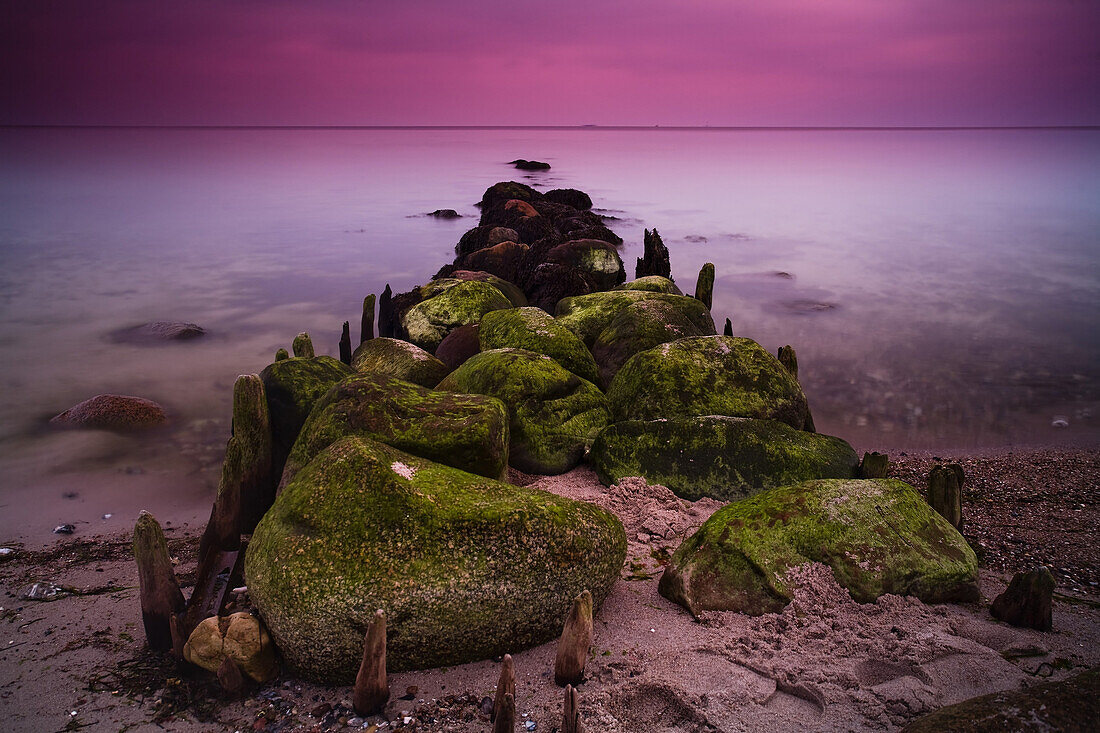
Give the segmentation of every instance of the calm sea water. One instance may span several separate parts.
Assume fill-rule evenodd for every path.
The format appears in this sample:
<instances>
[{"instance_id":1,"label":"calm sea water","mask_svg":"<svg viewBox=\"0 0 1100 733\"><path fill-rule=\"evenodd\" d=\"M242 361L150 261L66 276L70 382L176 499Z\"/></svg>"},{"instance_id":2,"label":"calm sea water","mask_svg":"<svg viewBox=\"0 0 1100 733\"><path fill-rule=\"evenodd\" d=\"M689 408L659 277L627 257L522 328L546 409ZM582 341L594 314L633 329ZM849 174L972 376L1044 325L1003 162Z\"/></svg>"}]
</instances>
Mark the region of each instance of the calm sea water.
<instances>
[{"instance_id":1,"label":"calm sea water","mask_svg":"<svg viewBox=\"0 0 1100 733\"><path fill-rule=\"evenodd\" d=\"M573 130L0 130L0 469L26 480L63 471L131 470L136 447L193 461L204 481L213 476L227 433L231 386L236 374L259 371L300 330L310 331L319 350L336 354L341 321L357 322L362 297L391 283L396 293L424 281L453 257L453 246L478 215L473 203L496 180L521 180L537 188L574 187L587 191L626 242L621 253L631 275L645 227L658 228L671 252L674 279L689 293L704 261L717 265L714 317L769 348L793 344L818 427L862 446L983 447L1095 440L1100 351L1100 133L1092 131L696 131ZM137 394L163 402L174 414L174 429L152 440L53 433L41 427L48 416L101 391ZM153 319L200 323L211 335L197 342L150 347L117 345L105 337L111 330ZM525 175L505 163L518 157L547 160L553 169ZM454 208L467 218L443 222L422 215L438 208Z\"/></svg>"}]
</instances>

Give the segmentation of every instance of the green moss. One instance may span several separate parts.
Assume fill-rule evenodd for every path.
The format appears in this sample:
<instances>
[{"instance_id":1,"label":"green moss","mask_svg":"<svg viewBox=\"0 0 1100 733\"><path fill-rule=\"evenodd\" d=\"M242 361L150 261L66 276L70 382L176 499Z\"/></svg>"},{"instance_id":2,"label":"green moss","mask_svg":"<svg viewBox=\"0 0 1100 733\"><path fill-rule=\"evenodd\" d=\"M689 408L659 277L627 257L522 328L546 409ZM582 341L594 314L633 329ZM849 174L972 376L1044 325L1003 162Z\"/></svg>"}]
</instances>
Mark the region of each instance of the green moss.
<instances>
[{"instance_id":1,"label":"green moss","mask_svg":"<svg viewBox=\"0 0 1100 733\"><path fill-rule=\"evenodd\" d=\"M672 280L658 275L649 275L620 285L615 289L622 290L633 290L655 292L678 295L682 295L681 291Z\"/></svg>"},{"instance_id":2,"label":"green moss","mask_svg":"<svg viewBox=\"0 0 1100 733\"><path fill-rule=\"evenodd\" d=\"M781 422L716 416L704 416L652 421L626 421L613 424L600 433L592 445L589 460L606 486L630 476L642 476L649 482L666 486L679 496L691 500L708 497L726 501L740 499L764 489L817 478L851 478L856 476L859 460L851 445L839 438L796 430Z\"/></svg>"},{"instance_id":3,"label":"green moss","mask_svg":"<svg viewBox=\"0 0 1100 733\"><path fill-rule=\"evenodd\" d=\"M695 305L691 305L690 316L685 311L685 303L694 303L693 299L684 298L676 301L649 299L634 303L619 311L609 324L598 336L592 347L592 354L599 366L601 384L608 385L625 362L635 354L680 338L715 335L714 325L707 313L699 313Z\"/></svg>"},{"instance_id":4,"label":"green moss","mask_svg":"<svg viewBox=\"0 0 1100 733\"><path fill-rule=\"evenodd\" d=\"M561 365L578 376L591 382L596 382L599 378L596 364L590 352L572 332L556 323L554 319L539 308L530 307L496 311L484 315L479 328L479 339L481 347L485 351L502 348L519 348L549 356Z\"/></svg>"},{"instance_id":5,"label":"green moss","mask_svg":"<svg viewBox=\"0 0 1100 733\"><path fill-rule=\"evenodd\" d=\"M599 290L606 290L621 284L625 278L625 270L621 259L613 245L601 240L589 239L566 241L552 248L546 256L546 262L565 265L583 270Z\"/></svg>"},{"instance_id":6,"label":"green moss","mask_svg":"<svg viewBox=\"0 0 1100 733\"><path fill-rule=\"evenodd\" d=\"M529 473L552 474L562 473L577 465L591 441L610 422L606 399L596 386L568 371L548 356L520 349L496 349L478 354L468 360L438 385L439 390L491 395L501 400L509 410L511 434L510 465Z\"/></svg>"},{"instance_id":7,"label":"green moss","mask_svg":"<svg viewBox=\"0 0 1100 733\"><path fill-rule=\"evenodd\" d=\"M416 291L422 301L435 296L461 283L473 281L486 283L496 288L509 300L514 307L524 307L528 305L526 297L520 288L512 283L488 272L471 270L464 270L455 272L453 277L439 279L418 287Z\"/></svg>"},{"instance_id":8,"label":"green moss","mask_svg":"<svg viewBox=\"0 0 1100 733\"><path fill-rule=\"evenodd\" d=\"M511 303L497 288L489 284L477 281L461 281L416 304L401 316L401 324L410 341L420 347L432 352L450 331L462 325L479 322L482 316L489 311L513 307Z\"/></svg>"},{"instance_id":9,"label":"green moss","mask_svg":"<svg viewBox=\"0 0 1100 733\"><path fill-rule=\"evenodd\" d=\"M695 294L694 297L699 300L709 309L712 305L713 290L715 275L715 266L711 263L705 263L702 267L698 276Z\"/></svg>"},{"instance_id":10,"label":"green moss","mask_svg":"<svg viewBox=\"0 0 1100 733\"><path fill-rule=\"evenodd\" d=\"M633 355L616 375L608 391L608 398L615 421L719 415L778 420L798 429L805 429L809 418L809 409L800 385L775 358L751 339L721 336L679 339Z\"/></svg>"},{"instance_id":11,"label":"green moss","mask_svg":"<svg viewBox=\"0 0 1100 733\"><path fill-rule=\"evenodd\" d=\"M385 609L388 621L387 660L391 671L459 664L515 651L555 638L573 598L586 588L601 603L617 578L625 556L626 538L617 518L594 506L464 473L363 439L349 437L328 448L293 479L260 524L247 550L246 573L249 591L285 658L310 680L347 684L353 679L360 660L363 633L375 608Z\"/></svg>"},{"instance_id":12,"label":"green moss","mask_svg":"<svg viewBox=\"0 0 1100 733\"><path fill-rule=\"evenodd\" d=\"M723 507L677 550L660 584L660 593L696 614L703 610L734 610L755 614L778 610L790 600L792 590L787 579L787 570L809 562L821 562L831 567L837 580L858 602L870 602L886 593L914 595L926 602L977 599L977 558L955 529L931 509L912 487L892 479L862 480L815 480L766 491Z\"/></svg>"},{"instance_id":13,"label":"green moss","mask_svg":"<svg viewBox=\"0 0 1100 733\"><path fill-rule=\"evenodd\" d=\"M700 302L692 298L645 290L614 290L561 299L556 308L556 318L558 323L573 331L589 348L593 345L600 334L622 310L640 301L649 300L663 301L675 307L694 325L705 332L714 333L714 325L709 312Z\"/></svg>"},{"instance_id":14,"label":"green moss","mask_svg":"<svg viewBox=\"0 0 1100 733\"><path fill-rule=\"evenodd\" d=\"M449 371L445 364L426 351L409 342L397 339L381 337L364 341L355 351L352 356L352 367L356 372L367 373L395 378L427 387L434 387Z\"/></svg>"},{"instance_id":15,"label":"green moss","mask_svg":"<svg viewBox=\"0 0 1100 733\"><path fill-rule=\"evenodd\" d=\"M439 392L393 378L372 374L357 374L338 384L316 403L288 457L281 484L285 485L320 452L339 439L353 435L372 439L430 460L483 476L498 478L506 473L509 441L508 414L503 404L492 397Z\"/></svg>"}]
</instances>

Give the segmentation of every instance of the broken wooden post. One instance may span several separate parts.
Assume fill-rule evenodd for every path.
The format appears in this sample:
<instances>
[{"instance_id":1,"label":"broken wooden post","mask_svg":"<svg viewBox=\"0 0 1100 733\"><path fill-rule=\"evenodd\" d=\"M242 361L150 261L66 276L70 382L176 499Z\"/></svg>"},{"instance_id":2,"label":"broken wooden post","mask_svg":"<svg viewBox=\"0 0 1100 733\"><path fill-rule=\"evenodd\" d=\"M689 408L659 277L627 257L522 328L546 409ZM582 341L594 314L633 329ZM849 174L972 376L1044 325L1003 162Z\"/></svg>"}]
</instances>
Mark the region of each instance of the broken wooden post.
<instances>
[{"instance_id":1,"label":"broken wooden post","mask_svg":"<svg viewBox=\"0 0 1100 733\"><path fill-rule=\"evenodd\" d=\"M794 349L790 344L779 348L778 353L778 359L787 371L797 380L798 378L798 366L797 357Z\"/></svg>"},{"instance_id":2,"label":"broken wooden post","mask_svg":"<svg viewBox=\"0 0 1100 733\"><path fill-rule=\"evenodd\" d=\"M583 733L585 729L580 718L578 693L572 685L567 685L565 689L562 724L561 723L560 733Z\"/></svg>"},{"instance_id":3,"label":"broken wooden post","mask_svg":"<svg viewBox=\"0 0 1100 733\"><path fill-rule=\"evenodd\" d=\"M512 723L500 730L513 731L514 725L515 668L511 655L505 654L502 661L502 665L490 719L494 724L501 716L505 708L505 698L510 696L513 700L512 713ZM498 730L497 726L494 726L494 731Z\"/></svg>"},{"instance_id":4,"label":"broken wooden post","mask_svg":"<svg viewBox=\"0 0 1100 733\"><path fill-rule=\"evenodd\" d=\"M876 452L870 452L864 454L860 467L860 476L865 479L884 478L886 477L889 465L888 455L883 454Z\"/></svg>"},{"instance_id":5,"label":"broken wooden post","mask_svg":"<svg viewBox=\"0 0 1100 733\"><path fill-rule=\"evenodd\" d=\"M513 693L506 693L502 700L499 711L495 711L496 713L492 731L494 733L513 733L515 728L515 701Z\"/></svg>"},{"instance_id":6,"label":"broken wooden post","mask_svg":"<svg viewBox=\"0 0 1100 733\"><path fill-rule=\"evenodd\" d=\"M567 619L558 645L554 668L555 682L560 686L579 683L583 678L584 668L592 642L593 628L593 600L590 591L585 590L574 599L571 611Z\"/></svg>"},{"instance_id":7,"label":"broken wooden post","mask_svg":"<svg viewBox=\"0 0 1100 733\"><path fill-rule=\"evenodd\" d=\"M996 618L1018 627L1030 628L1049 632L1052 628L1052 598L1055 581L1048 568L1044 566L1036 566L1025 572L1016 573L1006 590L995 598L990 609L992 615Z\"/></svg>"},{"instance_id":8,"label":"broken wooden post","mask_svg":"<svg viewBox=\"0 0 1100 733\"><path fill-rule=\"evenodd\" d=\"M169 650L173 648L171 621L184 607L185 602L173 570L163 530L153 515L146 511L141 511L134 530L133 551L138 568L140 601L144 627L149 646L156 650Z\"/></svg>"},{"instance_id":9,"label":"broken wooden post","mask_svg":"<svg viewBox=\"0 0 1100 733\"><path fill-rule=\"evenodd\" d=\"M932 508L951 523L957 530L962 531L962 487L965 479L962 468L959 464L950 464L944 465L936 464L931 470L929 477L927 499Z\"/></svg>"},{"instance_id":10,"label":"broken wooden post","mask_svg":"<svg viewBox=\"0 0 1100 733\"><path fill-rule=\"evenodd\" d=\"M360 345L366 341L374 338L375 297L373 293L364 298L361 321Z\"/></svg>"},{"instance_id":11,"label":"broken wooden post","mask_svg":"<svg viewBox=\"0 0 1100 733\"><path fill-rule=\"evenodd\" d=\"M243 689L244 683L243 677L239 666L232 657L226 656L217 670L217 677L219 682L224 690L232 695L236 695Z\"/></svg>"},{"instance_id":12,"label":"broken wooden post","mask_svg":"<svg viewBox=\"0 0 1100 733\"><path fill-rule=\"evenodd\" d=\"M378 309L378 332L381 337L393 338L395 334L396 319L392 303L392 292L388 282L379 300Z\"/></svg>"},{"instance_id":13,"label":"broken wooden post","mask_svg":"<svg viewBox=\"0 0 1100 733\"><path fill-rule=\"evenodd\" d=\"M711 263L705 263L702 267L698 276L696 288L694 297L705 305L708 310L712 307L712 300L715 275L715 266Z\"/></svg>"},{"instance_id":14,"label":"broken wooden post","mask_svg":"<svg viewBox=\"0 0 1100 733\"><path fill-rule=\"evenodd\" d=\"M723 333L724 336L728 336L732 337L734 335L731 320L726 317Z\"/></svg>"},{"instance_id":15,"label":"broken wooden post","mask_svg":"<svg viewBox=\"0 0 1100 733\"><path fill-rule=\"evenodd\" d=\"M364 638L362 661L356 677L353 693L353 708L361 715L370 715L380 712L389 698L389 692L386 671L386 617L383 609L377 609L374 614Z\"/></svg>"},{"instance_id":16,"label":"broken wooden post","mask_svg":"<svg viewBox=\"0 0 1100 733\"><path fill-rule=\"evenodd\" d=\"M277 350L273 361L280 361L285 360L290 358L289 354L285 348L281 348Z\"/></svg>"},{"instance_id":17,"label":"broken wooden post","mask_svg":"<svg viewBox=\"0 0 1100 733\"><path fill-rule=\"evenodd\" d=\"M314 348L309 334L305 332L300 332L294 339L292 345L292 350L295 357L307 358L311 358L315 357Z\"/></svg>"},{"instance_id":18,"label":"broken wooden post","mask_svg":"<svg viewBox=\"0 0 1100 733\"><path fill-rule=\"evenodd\" d=\"M350 322L344 321L342 328L342 333L339 346L340 361L350 366L351 362L352 354L350 332Z\"/></svg>"},{"instance_id":19,"label":"broken wooden post","mask_svg":"<svg viewBox=\"0 0 1100 733\"><path fill-rule=\"evenodd\" d=\"M238 481L240 508L239 533L250 534L274 501L275 479L272 475L272 432L268 402L264 385L258 374L238 376L234 386L234 397L231 441L239 445L235 454L237 466L224 465L222 481ZM225 468L231 469L232 473L227 475ZM230 455L227 446L227 460Z\"/></svg>"},{"instance_id":20,"label":"broken wooden post","mask_svg":"<svg viewBox=\"0 0 1100 733\"><path fill-rule=\"evenodd\" d=\"M636 260L635 278L656 275L671 279L671 273L669 253L656 229L651 231L647 229L644 232L643 248L643 257Z\"/></svg>"}]
</instances>

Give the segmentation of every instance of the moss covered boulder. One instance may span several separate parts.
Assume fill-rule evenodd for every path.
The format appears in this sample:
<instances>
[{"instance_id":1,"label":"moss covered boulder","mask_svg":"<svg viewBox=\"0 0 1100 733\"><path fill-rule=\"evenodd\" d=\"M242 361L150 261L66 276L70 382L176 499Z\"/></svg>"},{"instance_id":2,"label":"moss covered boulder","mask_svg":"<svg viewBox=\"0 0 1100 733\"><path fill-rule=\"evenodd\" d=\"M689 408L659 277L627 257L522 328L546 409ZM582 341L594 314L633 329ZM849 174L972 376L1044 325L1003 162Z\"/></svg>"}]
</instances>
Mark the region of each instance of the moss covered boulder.
<instances>
[{"instance_id":1,"label":"moss covered boulder","mask_svg":"<svg viewBox=\"0 0 1100 733\"><path fill-rule=\"evenodd\" d=\"M445 280L449 282L458 281L474 281L487 283L494 286L506 297L514 307L524 307L528 305L528 301L523 291L511 281L487 271L470 269L459 269L451 272L450 276Z\"/></svg>"},{"instance_id":2,"label":"moss covered boulder","mask_svg":"<svg viewBox=\"0 0 1100 733\"><path fill-rule=\"evenodd\" d=\"M287 457L315 402L319 399L334 385L353 373L351 367L331 357L322 356L310 358L295 357L276 361L264 369L260 374L268 405L272 435L272 474L274 483L281 474Z\"/></svg>"},{"instance_id":3,"label":"moss covered boulder","mask_svg":"<svg viewBox=\"0 0 1100 733\"><path fill-rule=\"evenodd\" d=\"M713 322L707 313L700 313L695 306L688 306L691 297L676 301L653 299L641 300L622 309L599 335L593 344L591 353L599 366L601 384L609 385L622 366L633 355L664 343L688 337L716 335Z\"/></svg>"},{"instance_id":4,"label":"moss covered boulder","mask_svg":"<svg viewBox=\"0 0 1100 733\"><path fill-rule=\"evenodd\" d=\"M507 410L499 400L481 394L458 394L436 391L396 379L375 374L357 374L339 383L317 402L305 423L287 459L280 486L284 486L320 452L343 437L355 435L372 439L428 459L483 476L499 478L506 473L509 439Z\"/></svg>"},{"instance_id":5,"label":"moss covered boulder","mask_svg":"<svg viewBox=\"0 0 1100 733\"><path fill-rule=\"evenodd\" d=\"M597 292L565 298L558 302L555 311L558 322L575 333L590 349L599 336L622 310L640 301L647 300L663 301L673 306L698 328L703 331L713 333L715 328L710 313L700 302L692 298L647 290L615 290L603 292Z\"/></svg>"},{"instance_id":6,"label":"moss covered boulder","mask_svg":"<svg viewBox=\"0 0 1100 733\"><path fill-rule=\"evenodd\" d=\"M387 664L390 672L460 664L514 652L558 637L574 597L587 588L600 604L618 577L625 556L626 540L620 520L596 506L466 473L354 436L340 441L322 452L285 488L257 528L248 547L245 568L250 598L254 601L284 658L306 678L326 683L351 684L360 663L364 632L376 608L387 614Z\"/></svg>"},{"instance_id":7,"label":"moss covered boulder","mask_svg":"<svg viewBox=\"0 0 1100 733\"><path fill-rule=\"evenodd\" d=\"M351 366L356 372L373 374L382 377L391 377L427 387L434 387L450 370L443 362L423 349L409 342L398 339L380 337L366 340L353 352Z\"/></svg>"},{"instance_id":8,"label":"moss covered boulder","mask_svg":"<svg viewBox=\"0 0 1100 733\"><path fill-rule=\"evenodd\" d=\"M482 350L486 351L502 348L520 348L549 356L574 374L591 382L598 381L598 369L592 355L578 337L569 330L555 322L554 318L539 308L528 307L490 312L484 316L479 327L479 339Z\"/></svg>"},{"instance_id":9,"label":"moss covered boulder","mask_svg":"<svg viewBox=\"0 0 1100 733\"><path fill-rule=\"evenodd\" d=\"M616 289L621 290L633 290L655 292L678 295L683 294L679 287L671 280L662 276L656 275L648 275L619 285Z\"/></svg>"},{"instance_id":10,"label":"moss covered boulder","mask_svg":"<svg viewBox=\"0 0 1100 733\"><path fill-rule=\"evenodd\" d=\"M956 528L935 512L911 485L892 479L857 480L825 479L775 488L724 506L675 552L659 583L659 593L695 614L707 610L732 610L755 615L782 610L792 596L786 576L789 569L812 561L830 566L838 583L859 603L872 602L884 593L912 595L927 603L979 600L977 559Z\"/></svg>"},{"instance_id":11,"label":"moss covered boulder","mask_svg":"<svg viewBox=\"0 0 1100 733\"><path fill-rule=\"evenodd\" d=\"M606 398L596 386L570 372L548 356L521 349L497 349L476 354L437 385L439 390L489 395L500 399L508 409L510 420L510 464L521 471L540 474L559 474L576 467L594 438L610 421Z\"/></svg>"},{"instance_id":12,"label":"moss covered boulder","mask_svg":"<svg viewBox=\"0 0 1100 733\"><path fill-rule=\"evenodd\" d=\"M563 265L580 269L586 273L598 290L606 290L621 284L625 279L625 271L623 263L614 246L607 242L597 239L580 239L565 242L552 248L547 255L545 261L549 263Z\"/></svg>"},{"instance_id":13,"label":"moss covered boulder","mask_svg":"<svg viewBox=\"0 0 1100 733\"><path fill-rule=\"evenodd\" d=\"M725 336L711 336L676 340L633 355L616 375L608 391L608 397L615 420L645 420L712 415L778 420L801 430L809 425L809 411L806 399L798 382L777 359L751 339Z\"/></svg>"},{"instance_id":14,"label":"moss covered boulder","mask_svg":"<svg viewBox=\"0 0 1100 733\"><path fill-rule=\"evenodd\" d=\"M430 295L399 315L401 329L409 341L431 353L449 332L461 325L479 322L484 314L491 311L513 307L511 303L500 290L489 283L473 280L454 283L435 282L427 291Z\"/></svg>"},{"instance_id":15,"label":"moss covered boulder","mask_svg":"<svg viewBox=\"0 0 1100 733\"><path fill-rule=\"evenodd\" d=\"M664 485L681 497L692 501L705 497L728 501L740 499L764 489L791 484L815 478L854 478L857 474L859 459L853 448L840 438L801 431L776 421L715 416L649 421L627 421L613 424L600 433L591 448L589 459L605 486L617 483L624 477L641 476L650 483Z\"/></svg>"}]
</instances>

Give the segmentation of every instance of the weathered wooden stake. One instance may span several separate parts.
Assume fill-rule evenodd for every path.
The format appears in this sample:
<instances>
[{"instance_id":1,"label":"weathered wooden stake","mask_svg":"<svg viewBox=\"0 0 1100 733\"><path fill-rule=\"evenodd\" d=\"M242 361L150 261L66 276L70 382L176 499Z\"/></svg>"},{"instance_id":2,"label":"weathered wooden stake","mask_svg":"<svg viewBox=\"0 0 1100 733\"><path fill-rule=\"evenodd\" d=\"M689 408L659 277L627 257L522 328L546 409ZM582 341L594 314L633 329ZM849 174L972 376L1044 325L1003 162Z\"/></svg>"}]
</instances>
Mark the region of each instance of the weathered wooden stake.
<instances>
[{"instance_id":1,"label":"weathered wooden stake","mask_svg":"<svg viewBox=\"0 0 1100 733\"><path fill-rule=\"evenodd\" d=\"M392 338L395 334L395 315L392 303L392 292L389 284L387 283L383 292L380 297L378 307L378 331L380 336Z\"/></svg>"},{"instance_id":2,"label":"weathered wooden stake","mask_svg":"<svg viewBox=\"0 0 1100 733\"><path fill-rule=\"evenodd\" d=\"M574 599L571 611L565 625L558 645L554 668L555 682L560 686L579 683L583 678L584 668L592 642L593 628L593 600L590 591L585 590Z\"/></svg>"},{"instance_id":3,"label":"weathered wooden stake","mask_svg":"<svg viewBox=\"0 0 1100 733\"><path fill-rule=\"evenodd\" d=\"M726 317L723 333L724 336L734 336L731 320Z\"/></svg>"},{"instance_id":4,"label":"weathered wooden stake","mask_svg":"<svg viewBox=\"0 0 1100 733\"><path fill-rule=\"evenodd\" d=\"M366 341L374 338L375 300L375 294L370 294L364 298L361 322L360 344Z\"/></svg>"},{"instance_id":5,"label":"weathered wooden stake","mask_svg":"<svg viewBox=\"0 0 1100 733\"><path fill-rule=\"evenodd\" d=\"M715 266L711 263L705 263L702 267L698 276L696 288L694 297L703 303L708 310L712 307L712 300L715 275Z\"/></svg>"},{"instance_id":6,"label":"weathered wooden stake","mask_svg":"<svg viewBox=\"0 0 1100 733\"><path fill-rule=\"evenodd\" d=\"M315 357L314 348L309 334L305 332L301 332L294 339L292 345L292 350L295 357L310 358Z\"/></svg>"},{"instance_id":7,"label":"weathered wooden stake","mask_svg":"<svg viewBox=\"0 0 1100 733\"><path fill-rule=\"evenodd\" d=\"M289 358L289 354L285 348L281 348L277 350L273 361L278 361L285 360Z\"/></svg>"},{"instance_id":8,"label":"weathered wooden stake","mask_svg":"<svg viewBox=\"0 0 1100 733\"><path fill-rule=\"evenodd\" d=\"M514 726L515 667L511 655L505 654L503 659L492 711L489 718L495 723L503 713L505 705L505 698L510 696L513 700L512 715L512 723L500 730L512 731ZM494 725L494 731L499 729Z\"/></svg>"},{"instance_id":9,"label":"weathered wooden stake","mask_svg":"<svg viewBox=\"0 0 1100 733\"><path fill-rule=\"evenodd\" d=\"M797 357L794 348L789 345L779 347L778 354L778 359L788 372L797 380L798 378L798 366Z\"/></svg>"},{"instance_id":10,"label":"weathered wooden stake","mask_svg":"<svg viewBox=\"0 0 1100 733\"><path fill-rule=\"evenodd\" d=\"M887 474L889 465L888 455L883 454L876 452L870 452L864 454L860 467L860 474L863 479L885 478Z\"/></svg>"},{"instance_id":11,"label":"weathered wooden stake","mask_svg":"<svg viewBox=\"0 0 1100 733\"><path fill-rule=\"evenodd\" d=\"M233 695L237 694L243 689L244 683L243 677L240 668L231 656L226 656L217 671L217 677L221 685L225 691Z\"/></svg>"},{"instance_id":12,"label":"weathered wooden stake","mask_svg":"<svg viewBox=\"0 0 1100 733\"><path fill-rule=\"evenodd\" d=\"M636 263L635 278L656 275L671 279L671 273L669 253L656 229L651 231L647 229L644 231L643 250L643 257L637 259Z\"/></svg>"},{"instance_id":13,"label":"weathered wooden stake","mask_svg":"<svg viewBox=\"0 0 1100 733\"><path fill-rule=\"evenodd\" d=\"M1016 573L1006 590L995 598L990 609L992 615L996 618L1018 627L1033 628L1042 631L1050 631L1052 627L1052 598L1055 582L1048 568L1044 566L1037 566L1023 572Z\"/></svg>"},{"instance_id":14,"label":"weathered wooden stake","mask_svg":"<svg viewBox=\"0 0 1100 733\"><path fill-rule=\"evenodd\" d=\"M350 332L350 322L344 321L342 328L342 335L339 343L340 361L350 366L352 355Z\"/></svg>"},{"instance_id":15,"label":"weathered wooden stake","mask_svg":"<svg viewBox=\"0 0 1100 733\"><path fill-rule=\"evenodd\" d=\"M149 645L156 650L169 650L173 648L171 621L184 607L185 602L173 570L163 530L152 514L142 510L134 528L133 552L138 567L140 600L144 627Z\"/></svg>"},{"instance_id":16,"label":"weathered wooden stake","mask_svg":"<svg viewBox=\"0 0 1100 733\"><path fill-rule=\"evenodd\" d=\"M370 715L381 711L389 698L389 691L386 672L386 617L383 609L377 609L368 627L364 640L362 661L356 677L353 693L353 707L360 715Z\"/></svg>"},{"instance_id":17,"label":"weathered wooden stake","mask_svg":"<svg viewBox=\"0 0 1100 733\"><path fill-rule=\"evenodd\" d=\"M496 714L492 729L493 733L513 733L515 728L515 701L513 693L508 693L504 695L499 711Z\"/></svg>"},{"instance_id":18,"label":"weathered wooden stake","mask_svg":"<svg viewBox=\"0 0 1100 733\"><path fill-rule=\"evenodd\" d=\"M563 716L560 733L584 733L585 728L580 718L578 693L572 685L566 685L565 692L563 710Z\"/></svg>"},{"instance_id":19,"label":"weathered wooden stake","mask_svg":"<svg viewBox=\"0 0 1100 733\"><path fill-rule=\"evenodd\" d=\"M256 374L238 376L234 386L234 398L231 441L238 444L232 453L237 465L229 464L230 453L227 445L227 459L223 467L222 481L239 483L240 514L238 532L250 534L273 502L275 481L272 475L272 432L268 402L262 379ZM235 549L237 543L221 549Z\"/></svg>"},{"instance_id":20,"label":"weathered wooden stake","mask_svg":"<svg viewBox=\"0 0 1100 733\"><path fill-rule=\"evenodd\" d=\"M934 510L950 522L957 530L962 531L962 488L965 479L962 468L959 464L937 465L932 468L929 477L927 500Z\"/></svg>"}]
</instances>

